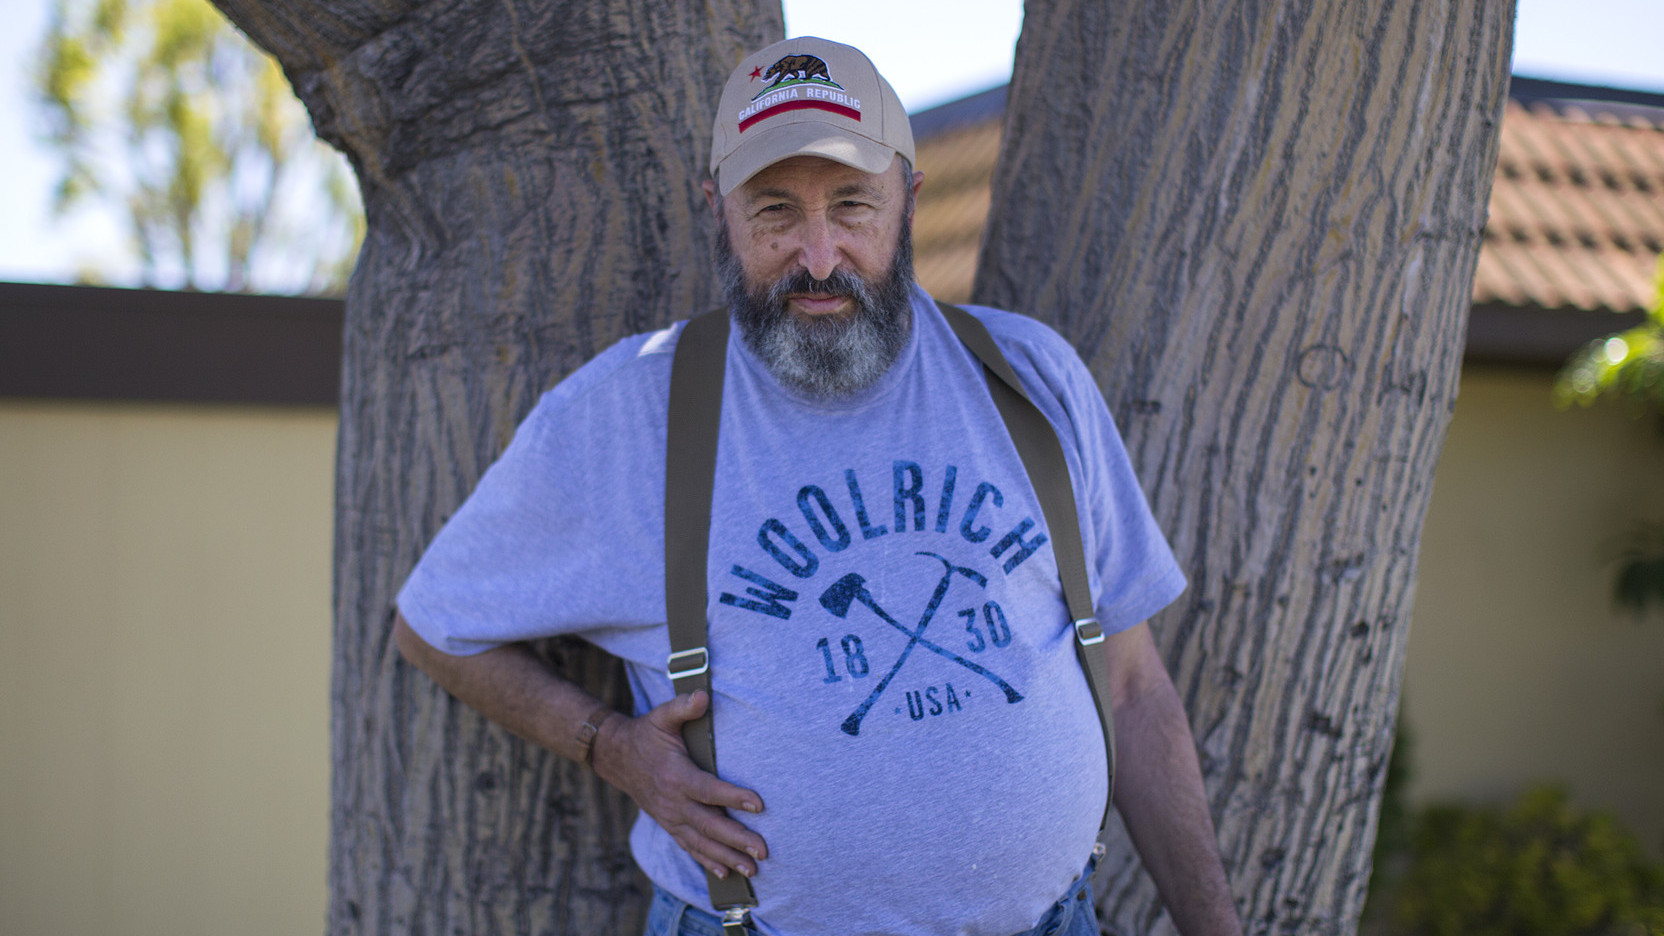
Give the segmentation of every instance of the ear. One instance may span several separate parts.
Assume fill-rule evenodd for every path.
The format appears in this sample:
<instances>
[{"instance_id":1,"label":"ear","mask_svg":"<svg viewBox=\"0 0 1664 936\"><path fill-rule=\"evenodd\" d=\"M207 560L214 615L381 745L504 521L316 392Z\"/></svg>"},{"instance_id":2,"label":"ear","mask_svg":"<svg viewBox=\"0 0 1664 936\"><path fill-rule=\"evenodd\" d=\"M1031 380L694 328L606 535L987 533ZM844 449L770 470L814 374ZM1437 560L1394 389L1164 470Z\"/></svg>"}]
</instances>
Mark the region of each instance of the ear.
<instances>
[{"instance_id":1,"label":"ear","mask_svg":"<svg viewBox=\"0 0 1664 936\"><path fill-rule=\"evenodd\" d=\"M908 221L911 223L913 219L913 207L916 207L916 200L922 186L924 175L922 171L914 171L912 175L911 183L913 199L910 200L910 207L908 213Z\"/></svg>"},{"instance_id":2,"label":"ear","mask_svg":"<svg viewBox=\"0 0 1664 936\"><path fill-rule=\"evenodd\" d=\"M702 182L701 186L713 215L717 214L718 208L718 197L715 180L707 179Z\"/></svg>"}]
</instances>

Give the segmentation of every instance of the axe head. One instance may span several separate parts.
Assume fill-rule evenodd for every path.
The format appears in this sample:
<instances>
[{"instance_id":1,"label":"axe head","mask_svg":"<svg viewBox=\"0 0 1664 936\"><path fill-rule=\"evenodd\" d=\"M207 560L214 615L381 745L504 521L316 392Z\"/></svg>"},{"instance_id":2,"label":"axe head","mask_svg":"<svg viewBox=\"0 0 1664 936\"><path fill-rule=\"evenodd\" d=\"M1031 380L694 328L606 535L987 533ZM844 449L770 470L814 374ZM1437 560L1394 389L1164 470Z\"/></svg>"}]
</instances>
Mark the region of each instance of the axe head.
<instances>
[{"instance_id":1,"label":"axe head","mask_svg":"<svg viewBox=\"0 0 1664 936\"><path fill-rule=\"evenodd\" d=\"M841 619L847 617L852 603L866 593L864 577L854 572L845 575L829 586L820 597L820 602L830 613Z\"/></svg>"}]
</instances>

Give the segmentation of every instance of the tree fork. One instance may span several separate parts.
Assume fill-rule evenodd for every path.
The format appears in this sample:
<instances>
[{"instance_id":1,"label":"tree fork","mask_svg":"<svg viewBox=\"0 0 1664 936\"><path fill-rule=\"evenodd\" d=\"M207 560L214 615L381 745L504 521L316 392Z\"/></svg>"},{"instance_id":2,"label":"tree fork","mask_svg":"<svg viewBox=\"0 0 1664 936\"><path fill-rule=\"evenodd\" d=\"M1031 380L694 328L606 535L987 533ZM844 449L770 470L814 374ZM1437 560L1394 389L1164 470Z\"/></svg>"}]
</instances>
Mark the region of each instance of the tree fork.
<instances>
[{"instance_id":1,"label":"tree fork","mask_svg":"<svg viewBox=\"0 0 1664 936\"><path fill-rule=\"evenodd\" d=\"M976 296L1049 319L1076 343L1104 387L1154 505L1193 581L1190 597L1157 627L1198 736L1233 883L1252 931L1343 932L1355 925L1391 733L1420 525L1455 386L1467 293L1479 242L1506 83L1512 3L1360 2L1070 4L1029 3ZM428 539L465 495L540 391L615 338L682 315L710 301L709 228L697 191L714 93L733 60L780 35L779 13L734 2L700 23L644 3L448 5L221 1L235 22L280 59L323 136L350 155L364 193L370 228L349 296L338 499L331 931L638 931L639 905L622 846L625 804L577 770L503 735L403 667L386 638L392 594ZM1108 870L1114 926L1144 932L1160 913L1123 846ZM594 689L621 692L616 668L586 649L549 647Z\"/></svg>"},{"instance_id":2,"label":"tree fork","mask_svg":"<svg viewBox=\"0 0 1664 936\"><path fill-rule=\"evenodd\" d=\"M443 4L359 0L217 1L233 22L281 62L321 137L347 154L358 176L369 227L347 297L337 484L329 933L640 933L647 895L626 848L633 806L586 771L493 727L401 661L389 637L394 594L429 540L468 494L543 390L614 341L708 308L717 295L709 257L715 231L699 188L709 153L709 124L723 79L744 53L783 36L779 5L741 0L691 5L629 0L543 3L472 0ZM621 709L629 705L621 665L584 644L563 640L540 648L566 674Z\"/></svg>"},{"instance_id":3,"label":"tree fork","mask_svg":"<svg viewBox=\"0 0 1664 936\"><path fill-rule=\"evenodd\" d=\"M1105 392L1156 514L1192 580L1188 595L1156 621L1157 635L1191 717L1234 891L1250 933L1350 933L1357 925L1393 732L1419 539L1434 467L1456 394L1465 323L1506 98L1513 16L1512 0L1310 0L1107 4L1030 0L1026 8L975 292L976 301L1026 312L1053 323L1078 347ZM1111 932L1172 931L1123 834L1114 838L1099 894Z\"/></svg>"}]
</instances>

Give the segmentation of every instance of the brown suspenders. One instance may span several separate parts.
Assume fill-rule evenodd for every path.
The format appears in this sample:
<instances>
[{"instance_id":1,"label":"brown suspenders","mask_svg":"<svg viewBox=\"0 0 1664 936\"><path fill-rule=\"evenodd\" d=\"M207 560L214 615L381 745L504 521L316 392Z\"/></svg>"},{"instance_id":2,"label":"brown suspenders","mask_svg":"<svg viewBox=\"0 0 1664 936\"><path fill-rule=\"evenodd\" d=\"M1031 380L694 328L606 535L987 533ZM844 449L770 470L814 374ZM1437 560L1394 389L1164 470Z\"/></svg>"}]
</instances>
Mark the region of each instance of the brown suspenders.
<instances>
[{"instance_id":1,"label":"brown suspenders","mask_svg":"<svg viewBox=\"0 0 1664 936\"><path fill-rule=\"evenodd\" d=\"M670 393L665 482L665 587L671 652L668 667L677 694L710 689L706 578L711 506L729 324L728 310L724 307L691 319L680 335L674 358ZM1072 485L1061 445L1049 421L1029 398L1020 381L982 323L959 307L937 302L953 331L983 364L989 390L1041 504L1076 637L1075 648L1101 718L1112 791L1115 765L1114 742L1103 632L1095 618ZM758 905L749 880L736 874L721 879L706 873L713 907L722 912L726 936L742 936L749 909ZM714 774L716 770L712 713L714 697L704 716L683 726L684 740L694 764ZM1108 822L1110 803L1106 802L1104 824Z\"/></svg>"}]
</instances>

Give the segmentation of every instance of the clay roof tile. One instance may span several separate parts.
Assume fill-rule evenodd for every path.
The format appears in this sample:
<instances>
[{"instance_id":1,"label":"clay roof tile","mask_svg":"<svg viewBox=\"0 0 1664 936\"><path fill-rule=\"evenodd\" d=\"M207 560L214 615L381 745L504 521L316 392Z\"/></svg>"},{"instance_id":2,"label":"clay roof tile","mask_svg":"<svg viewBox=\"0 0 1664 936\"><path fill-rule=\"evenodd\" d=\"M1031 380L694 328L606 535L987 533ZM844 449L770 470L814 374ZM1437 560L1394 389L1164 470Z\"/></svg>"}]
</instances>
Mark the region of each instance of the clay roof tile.
<instances>
[{"instance_id":1,"label":"clay roof tile","mask_svg":"<svg viewBox=\"0 0 1664 936\"><path fill-rule=\"evenodd\" d=\"M1473 301L1550 309L1571 308L1630 313L1650 305L1658 255L1664 248L1664 96L1515 78L1502 122L1498 164L1473 286ZM1003 90L997 89L919 116L918 168L927 174L915 225L916 263L921 284L946 300L968 299L982 227L989 205L989 184L999 147Z\"/></svg>"}]
</instances>

